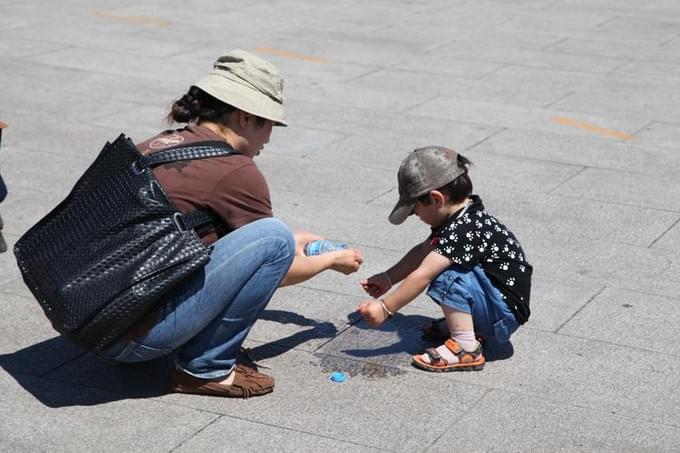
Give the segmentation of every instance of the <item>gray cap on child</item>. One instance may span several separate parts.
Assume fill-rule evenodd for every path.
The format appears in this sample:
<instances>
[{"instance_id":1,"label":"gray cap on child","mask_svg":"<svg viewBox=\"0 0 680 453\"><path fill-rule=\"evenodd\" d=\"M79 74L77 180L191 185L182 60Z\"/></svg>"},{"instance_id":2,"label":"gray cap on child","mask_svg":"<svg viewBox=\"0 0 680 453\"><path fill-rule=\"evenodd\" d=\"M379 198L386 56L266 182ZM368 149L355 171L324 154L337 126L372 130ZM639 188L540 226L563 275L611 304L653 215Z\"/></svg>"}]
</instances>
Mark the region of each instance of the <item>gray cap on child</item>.
<instances>
[{"instance_id":1,"label":"gray cap on child","mask_svg":"<svg viewBox=\"0 0 680 453\"><path fill-rule=\"evenodd\" d=\"M403 223L407 217L413 214L417 198L435 189L441 188L467 172L466 167L458 165L458 153L450 149L438 146L430 146L417 149L406 157L399 168L398 174L399 200L389 216L389 221L395 225Z\"/></svg>"}]
</instances>

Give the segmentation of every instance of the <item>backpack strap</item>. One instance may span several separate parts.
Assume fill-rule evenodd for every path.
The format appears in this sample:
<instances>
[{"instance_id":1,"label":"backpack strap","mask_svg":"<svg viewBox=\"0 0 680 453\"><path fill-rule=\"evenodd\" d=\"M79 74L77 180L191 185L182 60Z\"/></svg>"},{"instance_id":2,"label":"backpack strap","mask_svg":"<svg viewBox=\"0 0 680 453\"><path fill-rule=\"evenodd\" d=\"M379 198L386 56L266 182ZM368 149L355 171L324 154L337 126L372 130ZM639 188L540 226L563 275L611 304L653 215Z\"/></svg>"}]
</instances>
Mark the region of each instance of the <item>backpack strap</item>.
<instances>
[{"instance_id":1,"label":"backpack strap","mask_svg":"<svg viewBox=\"0 0 680 453\"><path fill-rule=\"evenodd\" d=\"M134 170L141 173L145 168L151 168L164 163L186 160L192 160L226 156L237 153L228 143L221 141L204 141L185 145L181 145L159 152L149 155L145 155L138 160L133 164ZM177 213L175 217L175 222L181 230L187 230L211 223L215 224L221 222L221 219L210 210L205 210L197 209L187 214L181 214Z\"/></svg>"},{"instance_id":2,"label":"backpack strap","mask_svg":"<svg viewBox=\"0 0 680 453\"><path fill-rule=\"evenodd\" d=\"M237 153L228 143L221 141L205 141L186 145L181 145L159 152L148 155L145 155L135 162L135 166L139 171L165 163L184 160L192 160L226 156Z\"/></svg>"}]
</instances>

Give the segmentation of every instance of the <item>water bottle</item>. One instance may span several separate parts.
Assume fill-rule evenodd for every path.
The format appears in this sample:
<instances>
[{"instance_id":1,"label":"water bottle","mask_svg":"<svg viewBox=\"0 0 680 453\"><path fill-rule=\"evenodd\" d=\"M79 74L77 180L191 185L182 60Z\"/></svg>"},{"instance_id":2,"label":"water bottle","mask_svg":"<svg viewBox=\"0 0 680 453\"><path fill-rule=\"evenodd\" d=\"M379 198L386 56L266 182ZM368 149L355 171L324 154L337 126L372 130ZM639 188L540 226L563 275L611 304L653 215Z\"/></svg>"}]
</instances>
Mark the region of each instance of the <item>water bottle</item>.
<instances>
[{"instance_id":1,"label":"water bottle","mask_svg":"<svg viewBox=\"0 0 680 453\"><path fill-rule=\"evenodd\" d=\"M349 248L348 244L341 242L326 240L314 240L316 241L308 242L304 247L304 254L308 256L314 256L333 251L338 250L348 249Z\"/></svg>"}]
</instances>

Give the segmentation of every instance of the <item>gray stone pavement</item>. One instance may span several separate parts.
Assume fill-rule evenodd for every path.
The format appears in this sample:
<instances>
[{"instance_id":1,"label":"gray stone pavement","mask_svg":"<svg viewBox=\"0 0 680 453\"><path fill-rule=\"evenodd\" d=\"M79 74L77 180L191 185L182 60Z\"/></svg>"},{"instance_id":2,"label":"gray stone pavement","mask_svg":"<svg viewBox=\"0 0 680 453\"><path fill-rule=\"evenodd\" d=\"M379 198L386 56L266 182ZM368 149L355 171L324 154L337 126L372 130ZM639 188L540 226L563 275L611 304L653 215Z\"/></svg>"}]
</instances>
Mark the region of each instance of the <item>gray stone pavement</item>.
<instances>
[{"instance_id":1,"label":"gray stone pavement","mask_svg":"<svg viewBox=\"0 0 680 453\"><path fill-rule=\"evenodd\" d=\"M0 1L0 119L8 124L0 151L0 167L12 193L0 206L9 245L60 201L105 142L123 131L139 141L161 129L168 104L207 71L218 54L233 47L251 50L274 62L285 75L290 128L277 130L258 162L269 181L276 214L290 225L344 240L365 251L366 265L355 275L328 274L277 293L246 343L278 382L274 394L246 401L163 394L169 365L166 361L123 367L103 361L60 340L23 284L11 253L0 254L0 385L0 451L680 451L680 310L680 3L676 0L429 0L215 2L104 0ZM386 268L429 231L413 218L396 228L385 219L396 198L396 168L408 151L427 144L444 144L467 154L476 164L470 175L488 208L517 233L535 269L531 319L514 337L514 356L490 363L479 373L429 374L410 367L409 356L425 348L419 329L439 313L422 295L380 330L370 330L351 313L363 296L358 279ZM332 371L344 370L350 378L341 385L328 380Z\"/></svg>"}]
</instances>

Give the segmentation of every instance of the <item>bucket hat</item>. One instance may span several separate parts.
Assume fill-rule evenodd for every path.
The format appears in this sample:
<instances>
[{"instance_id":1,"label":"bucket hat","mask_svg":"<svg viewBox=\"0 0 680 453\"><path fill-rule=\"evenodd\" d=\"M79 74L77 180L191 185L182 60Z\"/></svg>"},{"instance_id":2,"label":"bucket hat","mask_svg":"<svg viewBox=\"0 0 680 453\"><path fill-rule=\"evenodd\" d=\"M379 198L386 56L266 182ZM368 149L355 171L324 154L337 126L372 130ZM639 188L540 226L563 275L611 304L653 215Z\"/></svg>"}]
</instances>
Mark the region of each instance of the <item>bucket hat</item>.
<instances>
[{"instance_id":1,"label":"bucket hat","mask_svg":"<svg viewBox=\"0 0 680 453\"><path fill-rule=\"evenodd\" d=\"M417 149L404 159L398 171L399 200L390 214L388 218L391 223L396 225L404 222L409 215L413 214L417 198L428 193L432 190L440 188L467 172L466 167L458 165L458 153L448 148L437 146L430 146Z\"/></svg>"},{"instance_id":2,"label":"bucket hat","mask_svg":"<svg viewBox=\"0 0 680 453\"><path fill-rule=\"evenodd\" d=\"M277 68L272 64L259 57L241 49L237 49L228 52L218 58L213 65L213 71L194 85L221 101L248 113L273 121L277 125L287 126L283 105L283 80Z\"/></svg>"}]
</instances>

